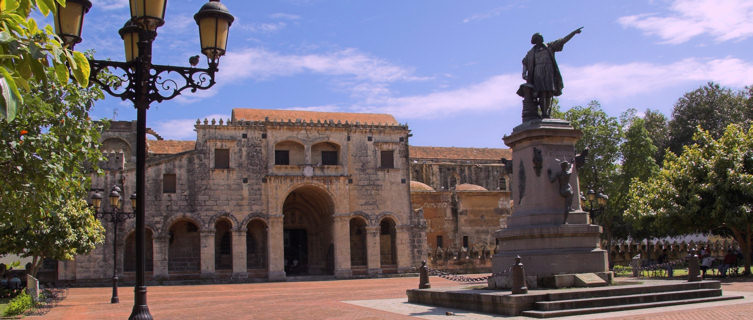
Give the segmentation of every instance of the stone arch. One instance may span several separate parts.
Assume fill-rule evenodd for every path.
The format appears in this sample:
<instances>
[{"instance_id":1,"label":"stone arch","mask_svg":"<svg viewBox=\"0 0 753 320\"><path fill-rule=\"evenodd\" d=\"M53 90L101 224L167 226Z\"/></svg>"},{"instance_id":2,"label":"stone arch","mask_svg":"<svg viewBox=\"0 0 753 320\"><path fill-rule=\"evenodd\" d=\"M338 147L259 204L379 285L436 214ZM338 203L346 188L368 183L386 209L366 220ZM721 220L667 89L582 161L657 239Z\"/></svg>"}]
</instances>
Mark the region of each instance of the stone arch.
<instances>
[{"instance_id":1,"label":"stone arch","mask_svg":"<svg viewBox=\"0 0 753 320\"><path fill-rule=\"evenodd\" d=\"M212 223L212 229L214 233L215 270L232 270L233 262L232 247L233 249L233 237L232 233L233 229L233 224L230 218L226 216L221 216Z\"/></svg>"},{"instance_id":2,"label":"stone arch","mask_svg":"<svg viewBox=\"0 0 753 320\"><path fill-rule=\"evenodd\" d=\"M200 228L200 224L189 217L181 217L172 221L167 228L168 244L168 272L173 273L199 273L201 266L201 251Z\"/></svg>"},{"instance_id":3,"label":"stone arch","mask_svg":"<svg viewBox=\"0 0 753 320\"><path fill-rule=\"evenodd\" d=\"M305 144L297 139L289 139L291 138L275 142L274 147L275 152L274 154L275 160L274 164L287 165L295 165L299 166L305 164ZM287 151L287 163L282 163L285 161L280 161L280 159L277 159L278 155L278 151Z\"/></svg>"},{"instance_id":4,"label":"stone arch","mask_svg":"<svg viewBox=\"0 0 753 320\"><path fill-rule=\"evenodd\" d=\"M349 221L349 235L350 249L351 267L364 267L368 264L367 237L367 233L366 228L370 222L365 217L358 215L353 215Z\"/></svg>"},{"instance_id":5,"label":"stone arch","mask_svg":"<svg viewBox=\"0 0 753 320\"><path fill-rule=\"evenodd\" d=\"M397 221L390 215L386 215L379 218L380 263L384 273L396 272L397 258L396 236L397 234Z\"/></svg>"},{"instance_id":6,"label":"stone arch","mask_svg":"<svg viewBox=\"0 0 753 320\"><path fill-rule=\"evenodd\" d=\"M129 231L125 233L124 243L122 252L123 256L123 272L136 272L136 252L135 229L134 227L127 229ZM153 249L155 230L152 226L145 226L144 243L144 255L145 271L153 271Z\"/></svg>"},{"instance_id":7,"label":"stone arch","mask_svg":"<svg viewBox=\"0 0 753 320\"><path fill-rule=\"evenodd\" d=\"M334 142L326 140L314 143L311 146L311 161L313 164L326 165L338 165L342 163L341 156L341 149L340 145ZM334 159L328 158L327 152L334 152ZM330 162L334 160L334 163Z\"/></svg>"},{"instance_id":8,"label":"stone arch","mask_svg":"<svg viewBox=\"0 0 753 320\"><path fill-rule=\"evenodd\" d=\"M180 220L185 220L189 221L193 223L199 227L199 231L201 231L203 226L206 230L206 226L203 222L201 218L196 215L192 214L176 214L169 217L164 221L163 226L158 236L166 237L169 236L168 232L171 225Z\"/></svg>"},{"instance_id":9,"label":"stone arch","mask_svg":"<svg viewBox=\"0 0 753 320\"><path fill-rule=\"evenodd\" d=\"M364 220L367 224L367 226L373 226L375 222L374 221L374 217L362 211L356 211L351 213L351 217L358 217Z\"/></svg>"},{"instance_id":10,"label":"stone arch","mask_svg":"<svg viewBox=\"0 0 753 320\"><path fill-rule=\"evenodd\" d=\"M226 219L231 225L231 229L236 229L240 228L240 224L237 218L233 215L229 213L225 212L221 212L221 213L216 214L208 218L207 223L208 224L204 227L208 230L213 228L218 220L221 219Z\"/></svg>"},{"instance_id":11,"label":"stone arch","mask_svg":"<svg viewBox=\"0 0 753 320\"><path fill-rule=\"evenodd\" d=\"M269 230L267 221L265 219L258 217L254 217L245 224L246 234L246 264L250 277L263 277L267 274L268 260L268 234Z\"/></svg>"},{"instance_id":12,"label":"stone arch","mask_svg":"<svg viewBox=\"0 0 753 320\"><path fill-rule=\"evenodd\" d=\"M253 212L246 216L237 226L237 231L244 231L248 224L253 220L261 220L264 224L268 225L269 215L263 213L257 212Z\"/></svg>"},{"instance_id":13,"label":"stone arch","mask_svg":"<svg viewBox=\"0 0 753 320\"><path fill-rule=\"evenodd\" d=\"M398 219L394 213L390 212L382 212L378 214L377 214L374 220L375 222L375 226L379 226L379 224L383 219L388 218L392 219L396 225L401 225L400 219Z\"/></svg>"},{"instance_id":14,"label":"stone arch","mask_svg":"<svg viewBox=\"0 0 753 320\"><path fill-rule=\"evenodd\" d=\"M285 270L287 274L303 274L314 275L334 273L334 247L333 228L335 208L333 198L327 189L314 184L304 184L292 188L282 203L284 250Z\"/></svg>"}]
</instances>

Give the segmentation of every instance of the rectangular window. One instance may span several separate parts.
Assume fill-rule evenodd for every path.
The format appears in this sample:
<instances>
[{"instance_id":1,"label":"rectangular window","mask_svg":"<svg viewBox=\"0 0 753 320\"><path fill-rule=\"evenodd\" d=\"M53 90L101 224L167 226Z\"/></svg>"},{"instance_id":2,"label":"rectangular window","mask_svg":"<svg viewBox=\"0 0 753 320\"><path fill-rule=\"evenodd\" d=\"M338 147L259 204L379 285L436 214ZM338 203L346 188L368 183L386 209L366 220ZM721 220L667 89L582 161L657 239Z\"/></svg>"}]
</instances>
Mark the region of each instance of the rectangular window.
<instances>
[{"instance_id":1,"label":"rectangular window","mask_svg":"<svg viewBox=\"0 0 753 320\"><path fill-rule=\"evenodd\" d=\"M229 149L215 149L215 169L227 169L231 166L229 166L230 162L229 155Z\"/></svg>"},{"instance_id":2,"label":"rectangular window","mask_svg":"<svg viewBox=\"0 0 753 320\"><path fill-rule=\"evenodd\" d=\"M469 237L467 236L463 236L463 246L464 248L468 248L469 246Z\"/></svg>"},{"instance_id":3,"label":"rectangular window","mask_svg":"<svg viewBox=\"0 0 753 320\"><path fill-rule=\"evenodd\" d=\"M288 165L290 164L289 157L289 151L287 150L275 150L275 165Z\"/></svg>"},{"instance_id":4,"label":"rectangular window","mask_svg":"<svg viewBox=\"0 0 753 320\"><path fill-rule=\"evenodd\" d=\"M499 190L506 190L506 180L504 177L499 179Z\"/></svg>"},{"instance_id":5,"label":"rectangular window","mask_svg":"<svg viewBox=\"0 0 753 320\"><path fill-rule=\"evenodd\" d=\"M381 164L380 168L394 168L394 152L393 150L389 150L387 151L381 151L381 158L380 156Z\"/></svg>"},{"instance_id":6,"label":"rectangular window","mask_svg":"<svg viewBox=\"0 0 753 320\"><path fill-rule=\"evenodd\" d=\"M176 193L176 174L163 174L163 193Z\"/></svg>"},{"instance_id":7,"label":"rectangular window","mask_svg":"<svg viewBox=\"0 0 753 320\"><path fill-rule=\"evenodd\" d=\"M443 248L443 237L441 235L437 235L439 236L436 236L436 246L439 248Z\"/></svg>"},{"instance_id":8,"label":"rectangular window","mask_svg":"<svg viewBox=\"0 0 753 320\"><path fill-rule=\"evenodd\" d=\"M336 151L322 151L321 154L322 161L322 165L337 165L338 163L338 152Z\"/></svg>"}]
</instances>

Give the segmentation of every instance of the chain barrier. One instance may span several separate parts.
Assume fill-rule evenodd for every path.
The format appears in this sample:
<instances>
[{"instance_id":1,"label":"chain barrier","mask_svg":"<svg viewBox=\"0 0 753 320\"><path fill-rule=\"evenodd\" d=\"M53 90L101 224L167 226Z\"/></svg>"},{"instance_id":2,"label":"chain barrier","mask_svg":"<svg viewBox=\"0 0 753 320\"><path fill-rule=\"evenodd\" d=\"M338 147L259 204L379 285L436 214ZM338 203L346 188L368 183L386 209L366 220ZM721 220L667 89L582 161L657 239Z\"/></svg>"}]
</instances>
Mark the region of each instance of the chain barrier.
<instances>
[{"instance_id":1,"label":"chain barrier","mask_svg":"<svg viewBox=\"0 0 753 320\"><path fill-rule=\"evenodd\" d=\"M428 267L429 275L437 276L441 278L455 282L466 283L480 283L487 282L489 278L495 276L506 275L511 271L512 267L509 267L501 272L489 274L489 275L477 277L471 277L436 269Z\"/></svg>"}]
</instances>

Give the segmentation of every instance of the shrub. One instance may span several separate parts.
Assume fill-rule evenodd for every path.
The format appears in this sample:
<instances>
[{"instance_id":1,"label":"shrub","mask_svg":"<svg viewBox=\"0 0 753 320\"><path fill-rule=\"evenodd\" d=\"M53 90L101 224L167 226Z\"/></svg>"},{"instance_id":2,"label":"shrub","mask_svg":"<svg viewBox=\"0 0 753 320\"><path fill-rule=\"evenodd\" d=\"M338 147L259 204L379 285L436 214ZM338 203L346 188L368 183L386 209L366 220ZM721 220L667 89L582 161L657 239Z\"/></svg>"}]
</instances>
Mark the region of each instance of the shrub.
<instances>
[{"instance_id":1,"label":"shrub","mask_svg":"<svg viewBox=\"0 0 753 320\"><path fill-rule=\"evenodd\" d=\"M3 316L14 316L19 315L32 308L32 301L31 297L24 291L11 300L10 301L6 310L4 311Z\"/></svg>"}]
</instances>

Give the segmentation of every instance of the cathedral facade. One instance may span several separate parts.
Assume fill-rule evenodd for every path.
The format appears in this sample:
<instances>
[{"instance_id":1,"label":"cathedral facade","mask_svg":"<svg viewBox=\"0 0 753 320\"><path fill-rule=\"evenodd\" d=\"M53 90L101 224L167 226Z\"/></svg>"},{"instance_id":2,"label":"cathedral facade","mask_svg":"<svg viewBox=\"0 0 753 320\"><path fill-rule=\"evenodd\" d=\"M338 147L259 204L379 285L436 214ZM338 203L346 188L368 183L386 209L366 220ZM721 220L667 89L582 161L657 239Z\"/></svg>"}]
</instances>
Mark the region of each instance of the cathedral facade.
<instances>
[{"instance_id":1,"label":"cathedral facade","mask_svg":"<svg viewBox=\"0 0 753 320\"><path fill-rule=\"evenodd\" d=\"M146 182L146 236L145 243L147 280L200 279L241 279L278 281L304 276L331 276L343 278L410 272L427 256L427 220L423 215L430 206L450 208L452 197L441 192L429 197L435 202L447 198L449 204L412 204L411 197L420 196L411 190L412 179L427 180L431 175L417 176L417 164L427 165L428 159L411 159L408 142L411 135L407 125L398 123L391 115L255 109L234 109L230 120L196 120L196 141L163 140L156 131L149 130ZM135 222L131 219L119 225L118 238L114 239L113 224L104 218L106 241L88 255L82 255L71 261L59 261L57 267L57 280L84 282L110 278L114 262L122 278L133 279L135 269ZM92 192L107 194L114 184L121 188L125 199L135 191L135 121L114 121L102 134L102 149L110 160L100 165L106 174L92 176ZM463 160L454 164L457 169L444 169L434 180L447 180L447 189L455 189L455 185L474 182L493 187L494 194L477 191L460 195L461 203L483 203L484 208L476 211L460 208L460 225L466 212L481 212L482 220L475 219L472 225L485 224L483 233L499 227L500 207L506 205L499 192L500 177L473 169L473 164ZM497 152L486 156L486 169L503 174L497 167ZM475 228L461 230L468 235L476 234ZM113 240L119 249L113 262ZM123 211L131 211L130 204L124 200ZM433 154L448 154L440 148ZM103 200L104 211L110 209ZM440 183L428 181L440 188Z\"/></svg>"}]
</instances>

